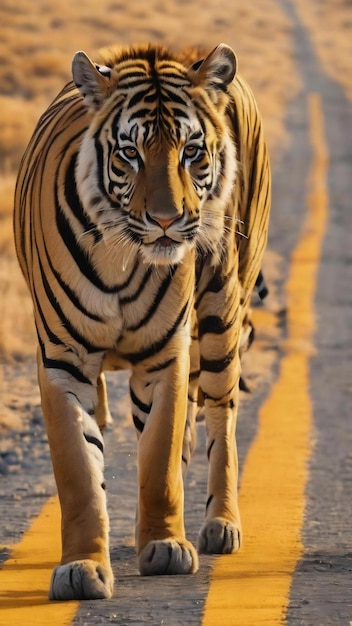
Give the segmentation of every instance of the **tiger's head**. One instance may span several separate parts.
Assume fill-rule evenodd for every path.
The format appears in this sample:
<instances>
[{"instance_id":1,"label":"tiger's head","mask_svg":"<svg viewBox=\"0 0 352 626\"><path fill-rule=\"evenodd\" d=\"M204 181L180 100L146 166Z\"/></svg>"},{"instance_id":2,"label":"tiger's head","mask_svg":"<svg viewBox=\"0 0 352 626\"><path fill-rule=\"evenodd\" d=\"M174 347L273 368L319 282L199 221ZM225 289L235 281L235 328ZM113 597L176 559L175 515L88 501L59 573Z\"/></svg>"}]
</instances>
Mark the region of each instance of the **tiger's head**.
<instances>
[{"instance_id":1,"label":"tiger's head","mask_svg":"<svg viewBox=\"0 0 352 626\"><path fill-rule=\"evenodd\" d=\"M73 78L89 110L90 123L80 148L76 173L77 185L83 207L106 241L133 253L138 250L146 263L174 265L184 260L187 250L194 248L203 253L217 254L224 230L224 213L233 188L236 172L235 143L225 119L229 96L226 90L236 74L236 58L232 49L221 43L207 57L188 66L163 48L144 47L121 50L112 48L101 51L103 65L94 64L83 52L77 52L73 60Z\"/></svg>"}]
</instances>

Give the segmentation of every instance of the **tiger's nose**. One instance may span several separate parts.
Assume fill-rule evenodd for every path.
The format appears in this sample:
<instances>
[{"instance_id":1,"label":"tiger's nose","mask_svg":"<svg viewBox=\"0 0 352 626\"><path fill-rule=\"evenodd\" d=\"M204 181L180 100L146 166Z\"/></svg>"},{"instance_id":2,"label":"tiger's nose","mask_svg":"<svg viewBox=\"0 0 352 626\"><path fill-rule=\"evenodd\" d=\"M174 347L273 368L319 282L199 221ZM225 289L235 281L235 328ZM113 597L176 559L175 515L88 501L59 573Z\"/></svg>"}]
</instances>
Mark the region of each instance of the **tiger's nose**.
<instances>
[{"instance_id":1,"label":"tiger's nose","mask_svg":"<svg viewBox=\"0 0 352 626\"><path fill-rule=\"evenodd\" d=\"M168 219L163 219L158 216L151 215L147 212L147 216L149 220L160 225L163 230L166 231L169 226L181 216L175 216L174 218Z\"/></svg>"}]
</instances>

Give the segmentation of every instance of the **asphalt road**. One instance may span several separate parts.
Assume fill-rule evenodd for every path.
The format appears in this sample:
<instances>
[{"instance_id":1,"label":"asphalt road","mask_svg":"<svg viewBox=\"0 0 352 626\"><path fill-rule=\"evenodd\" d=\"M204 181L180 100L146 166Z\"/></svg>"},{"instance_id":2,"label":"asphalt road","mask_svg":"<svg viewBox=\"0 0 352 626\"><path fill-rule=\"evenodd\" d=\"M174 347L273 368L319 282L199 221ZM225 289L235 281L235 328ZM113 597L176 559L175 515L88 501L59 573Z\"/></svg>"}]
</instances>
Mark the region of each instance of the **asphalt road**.
<instances>
[{"instance_id":1,"label":"asphalt road","mask_svg":"<svg viewBox=\"0 0 352 626\"><path fill-rule=\"evenodd\" d=\"M106 477L111 525L111 552L116 581L115 597L110 601L86 602L76 607L70 619L61 623L84 624L157 625L197 625L211 623L215 626L257 624L299 626L348 625L352 623L352 318L352 205L352 109L340 86L327 76L317 58L308 35L288 0L282 0L283 4L294 26L296 60L302 80L302 88L288 110L286 123L291 142L274 171L273 204L269 248L280 260L279 276L268 277L273 291L282 293L283 301L287 296L287 284L309 207L312 202L314 168L312 164L316 158L319 188L316 192L316 220L320 221L324 202L326 223L317 264L312 307L314 320L310 349L298 341L294 353L303 353L308 364L307 385L311 415L309 426L309 454L303 460L308 471L303 486L304 516L299 530L302 546L299 557L292 570L280 613L264 612L255 602L264 583L258 571L249 590L253 601L237 613L235 598L230 618L220 610L212 613L212 623L207 617L212 586L217 575L216 558L203 555L199 573L194 576L143 578L139 577L133 546L133 528L136 497L136 450L134 433L126 418L127 396L126 376L109 377L109 396L116 424L107 435ZM14 444L13 453L2 460L0 483L0 562L5 564L0 576L0 624L9 625L9 615L1 612L21 606L26 610L26 624L55 624L55 605L51 604L46 617L40 617L32 598L6 586L6 562L11 556L10 545L21 543L21 538L46 501L55 491L46 439L38 407L28 407L32 418L27 432L13 433ZM261 385L243 401L238 429L239 452L241 471L245 473L251 449L262 428L257 416L280 376L280 369L292 345L289 322L283 311L276 321L280 328L280 342L265 347L274 354L269 373ZM205 429L200 423L198 446L187 478L186 493L186 523L189 538L195 541L202 519L206 494ZM295 396L299 397L301 381L297 369L297 378L292 380L292 400L289 409L295 412ZM285 454L293 462L302 452L292 438L292 447L288 446ZM222 583L235 591L242 583L236 579L235 560L233 578ZM289 517L296 510L293 497L283 503ZM312 259L301 258L303 280L308 269ZM11 566L13 571L22 564L20 557ZM284 535L285 528L278 526L274 532ZM246 544L241 559L246 560ZM44 595L37 606L45 604Z\"/></svg>"}]
</instances>

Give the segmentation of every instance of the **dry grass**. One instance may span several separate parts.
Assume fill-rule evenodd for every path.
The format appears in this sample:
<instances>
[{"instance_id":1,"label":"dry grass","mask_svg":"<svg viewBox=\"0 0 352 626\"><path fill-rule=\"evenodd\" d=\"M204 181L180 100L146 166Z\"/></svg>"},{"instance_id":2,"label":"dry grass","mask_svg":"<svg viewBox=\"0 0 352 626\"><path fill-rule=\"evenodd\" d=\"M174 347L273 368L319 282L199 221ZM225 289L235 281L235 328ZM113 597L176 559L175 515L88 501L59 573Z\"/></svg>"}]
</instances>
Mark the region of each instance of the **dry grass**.
<instances>
[{"instance_id":1,"label":"dry grass","mask_svg":"<svg viewBox=\"0 0 352 626\"><path fill-rule=\"evenodd\" d=\"M0 357L9 359L10 355L17 360L21 360L29 355L33 355L34 345L34 325L32 319L32 306L26 287L19 270L15 253L13 239L12 216L12 201L15 176L8 176L0 179L0 288L1 292L0 305Z\"/></svg>"},{"instance_id":2,"label":"dry grass","mask_svg":"<svg viewBox=\"0 0 352 626\"><path fill-rule=\"evenodd\" d=\"M352 101L352 5L351 0L316 0L312 3L305 0L295 0L299 16L309 32L318 56L325 70L333 80L337 81L344 89L347 97Z\"/></svg>"},{"instance_id":3,"label":"dry grass","mask_svg":"<svg viewBox=\"0 0 352 626\"><path fill-rule=\"evenodd\" d=\"M64 0L56 5L47 0L32 3L28 0L17 0L15 9L12 0L3 0L0 7L0 105L1 109L0 132L0 172L7 172L17 168L20 156L31 134L35 121L63 84L70 79L71 58L77 49L83 49L93 56L95 50L112 43L157 42L178 48L184 45L200 45L210 49L222 41L231 45L238 54L240 68L254 87L265 118L272 129L269 137L273 145L283 131L283 116L286 103L297 87L297 79L290 54L289 24L283 13L277 8L275 0L262 0L253 5L243 0L233 3L229 0L220 4L215 0L171 1L149 0L148 9L142 0L129 3L101 0L98 10L96 0L78 0L74 3Z\"/></svg>"}]
</instances>

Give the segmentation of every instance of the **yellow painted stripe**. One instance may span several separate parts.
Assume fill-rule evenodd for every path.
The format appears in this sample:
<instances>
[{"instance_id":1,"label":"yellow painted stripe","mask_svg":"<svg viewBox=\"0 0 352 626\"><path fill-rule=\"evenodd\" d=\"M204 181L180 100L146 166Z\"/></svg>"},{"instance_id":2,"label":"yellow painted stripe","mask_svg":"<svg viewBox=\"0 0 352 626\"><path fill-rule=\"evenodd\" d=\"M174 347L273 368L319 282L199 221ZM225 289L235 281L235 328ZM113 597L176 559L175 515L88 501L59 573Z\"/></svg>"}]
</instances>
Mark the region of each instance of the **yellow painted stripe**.
<instances>
[{"instance_id":1,"label":"yellow painted stripe","mask_svg":"<svg viewBox=\"0 0 352 626\"><path fill-rule=\"evenodd\" d=\"M78 608L78 602L48 602L48 592L50 580L53 567L58 564L61 557L60 534L60 510L57 497L52 497L45 504L40 514L35 520L31 527L25 534L21 542L13 547L10 559L6 561L0 572L0 626L30 626L34 625L59 626L70 624Z\"/></svg>"},{"instance_id":2,"label":"yellow painted stripe","mask_svg":"<svg viewBox=\"0 0 352 626\"><path fill-rule=\"evenodd\" d=\"M301 532L304 510L304 495L311 444L312 408L309 392L309 360L312 353L315 327L314 300L317 274L328 213L328 196L326 186L327 150L324 133L323 115L319 94L310 94L308 101L312 154L312 162L308 180L307 201L307 214L300 240L293 254L287 286L288 336L278 378L260 411L258 433L248 453L241 481L240 502L244 532L244 546L239 554L218 557L215 563L202 626L250 626L283 624L288 604L292 575L302 554Z\"/></svg>"}]
</instances>

